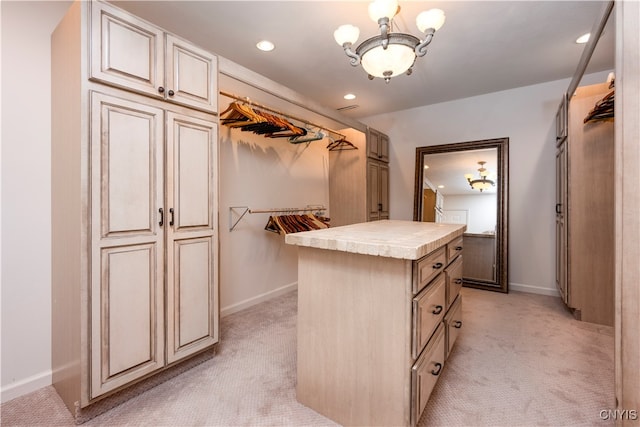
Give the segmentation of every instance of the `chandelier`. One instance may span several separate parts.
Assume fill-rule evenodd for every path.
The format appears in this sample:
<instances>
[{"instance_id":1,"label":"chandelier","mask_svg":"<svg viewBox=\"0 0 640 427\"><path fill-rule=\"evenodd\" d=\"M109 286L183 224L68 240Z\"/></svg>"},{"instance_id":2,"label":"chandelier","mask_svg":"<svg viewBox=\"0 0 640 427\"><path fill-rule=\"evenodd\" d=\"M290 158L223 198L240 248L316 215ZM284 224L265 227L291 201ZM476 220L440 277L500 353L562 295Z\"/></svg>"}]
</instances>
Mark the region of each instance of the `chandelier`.
<instances>
[{"instance_id":1,"label":"chandelier","mask_svg":"<svg viewBox=\"0 0 640 427\"><path fill-rule=\"evenodd\" d=\"M478 170L480 178L474 180L474 175L470 174L465 174L464 176L469 183L472 189L478 190L482 192L486 190L495 185L494 181L487 178L489 174L488 170L484 166L486 163L486 161L479 161L480 168Z\"/></svg>"},{"instance_id":2,"label":"chandelier","mask_svg":"<svg viewBox=\"0 0 640 427\"><path fill-rule=\"evenodd\" d=\"M334 37L337 43L343 47L346 55L350 58L351 65L357 66L361 63L371 81L376 77L382 78L388 83L392 77L405 73L410 76L416 57L424 56L435 32L445 23L445 13L439 9L432 9L420 13L415 20L418 28L425 36L423 41L410 34L395 32L391 32L393 19L400 9L396 0L375 0L369 4L369 17L379 25L380 34L365 40L353 51L352 46L358 39L360 31L358 27L348 24L340 26L334 33Z\"/></svg>"}]
</instances>

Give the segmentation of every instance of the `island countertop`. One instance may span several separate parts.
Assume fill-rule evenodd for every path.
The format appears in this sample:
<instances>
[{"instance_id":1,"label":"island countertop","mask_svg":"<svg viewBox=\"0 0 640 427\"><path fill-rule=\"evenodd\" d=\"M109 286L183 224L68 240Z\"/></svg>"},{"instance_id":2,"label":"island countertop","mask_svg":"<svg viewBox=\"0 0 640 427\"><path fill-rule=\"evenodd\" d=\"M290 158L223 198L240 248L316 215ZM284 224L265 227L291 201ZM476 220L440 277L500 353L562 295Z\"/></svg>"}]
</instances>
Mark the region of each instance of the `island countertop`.
<instances>
[{"instance_id":1,"label":"island countertop","mask_svg":"<svg viewBox=\"0 0 640 427\"><path fill-rule=\"evenodd\" d=\"M419 259L464 233L466 226L461 224L450 224L392 220L383 220L289 234L285 235L285 242L292 245L369 255L403 259L414 260Z\"/></svg>"}]
</instances>

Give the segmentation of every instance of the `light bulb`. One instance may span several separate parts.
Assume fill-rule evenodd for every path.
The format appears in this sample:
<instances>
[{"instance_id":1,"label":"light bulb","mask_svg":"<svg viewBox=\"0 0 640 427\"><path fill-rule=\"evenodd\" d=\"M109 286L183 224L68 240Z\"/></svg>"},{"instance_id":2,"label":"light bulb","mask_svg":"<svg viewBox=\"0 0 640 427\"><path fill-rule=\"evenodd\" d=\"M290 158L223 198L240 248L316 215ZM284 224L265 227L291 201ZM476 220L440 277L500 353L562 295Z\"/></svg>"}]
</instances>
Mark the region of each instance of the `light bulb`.
<instances>
[{"instance_id":1,"label":"light bulb","mask_svg":"<svg viewBox=\"0 0 640 427\"><path fill-rule=\"evenodd\" d=\"M382 18L389 18L390 21L395 15L397 11L398 7L397 0L375 0L370 3L368 9L370 18L376 23Z\"/></svg>"},{"instance_id":2,"label":"light bulb","mask_svg":"<svg viewBox=\"0 0 640 427\"><path fill-rule=\"evenodd\" d=\"M337 43L342 47L345 43L349 43L354 44L357 40L359 36L359 28L355 26L348 24L344 24L346 25L341 25L338 29L334 31L334 37Z\"/></svg>"},{"instance_id":3,"label":"light bulb","mask_svg":"<svg viewBox=\"0 0 640 427\"><path fill-rule=\"evenodd\" d=\"M416 20L416 24L418 28L421 32L425 32L426 29L432 28L436 31L441 28L445 21L445 15L443 10L437 9L430 9L430 10L422 12L417 16Z\"/></svg>"}]
</instances>

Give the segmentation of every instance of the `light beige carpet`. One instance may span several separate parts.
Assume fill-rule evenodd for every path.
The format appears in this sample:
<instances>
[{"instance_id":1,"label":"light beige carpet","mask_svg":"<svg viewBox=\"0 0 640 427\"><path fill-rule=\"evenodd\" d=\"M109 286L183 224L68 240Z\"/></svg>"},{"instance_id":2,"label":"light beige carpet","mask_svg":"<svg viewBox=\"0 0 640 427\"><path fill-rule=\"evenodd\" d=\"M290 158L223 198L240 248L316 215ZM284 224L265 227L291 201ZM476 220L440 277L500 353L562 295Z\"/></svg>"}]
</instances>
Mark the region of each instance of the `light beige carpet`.
<instances>
[{"instance_id":1,"label":"light beige carpet","mask_svg":"<svg viewBox=\"0 0 640 427\"><path fill-rule=\"evenodd\" d=\"M599 410L614 408L613 369L613 329L574 321L557 298L519 293L502 294L463 288L464 325L455 347L420 421L421 425L471 426L600 425ZM221 325L221 344L215 357L168 381L87 422L90 426L205 426L302 425L311 426L334 425L331 421L298 403L295 398L295 349L296 293L294 292L224 318ZM16 425L69 426L75 422L51 386L2 404L0 423L4 426Z\"/></svg>"}]
</instances>

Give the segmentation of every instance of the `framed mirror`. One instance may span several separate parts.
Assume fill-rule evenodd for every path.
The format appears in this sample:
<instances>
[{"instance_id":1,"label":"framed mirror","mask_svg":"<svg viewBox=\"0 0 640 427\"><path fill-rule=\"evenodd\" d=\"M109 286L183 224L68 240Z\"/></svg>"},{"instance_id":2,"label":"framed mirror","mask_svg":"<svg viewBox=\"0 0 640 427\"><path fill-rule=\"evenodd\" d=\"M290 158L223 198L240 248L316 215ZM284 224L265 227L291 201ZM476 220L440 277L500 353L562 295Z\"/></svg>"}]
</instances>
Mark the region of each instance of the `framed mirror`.
<instances>
[{"instance_id":1,"label":"framed mirror","mask_svg":"<svg viewBox=\"0 0 640 427\"><path fill-rule=\"evenodd\" d=\"M463 282L464 286L508 293L508 138L493 139L429 146L416 148L415 190L414 201L414 221L453 223L462 223L468 225L464 234L463 269Z\"/></svg>"}]
</instances>

